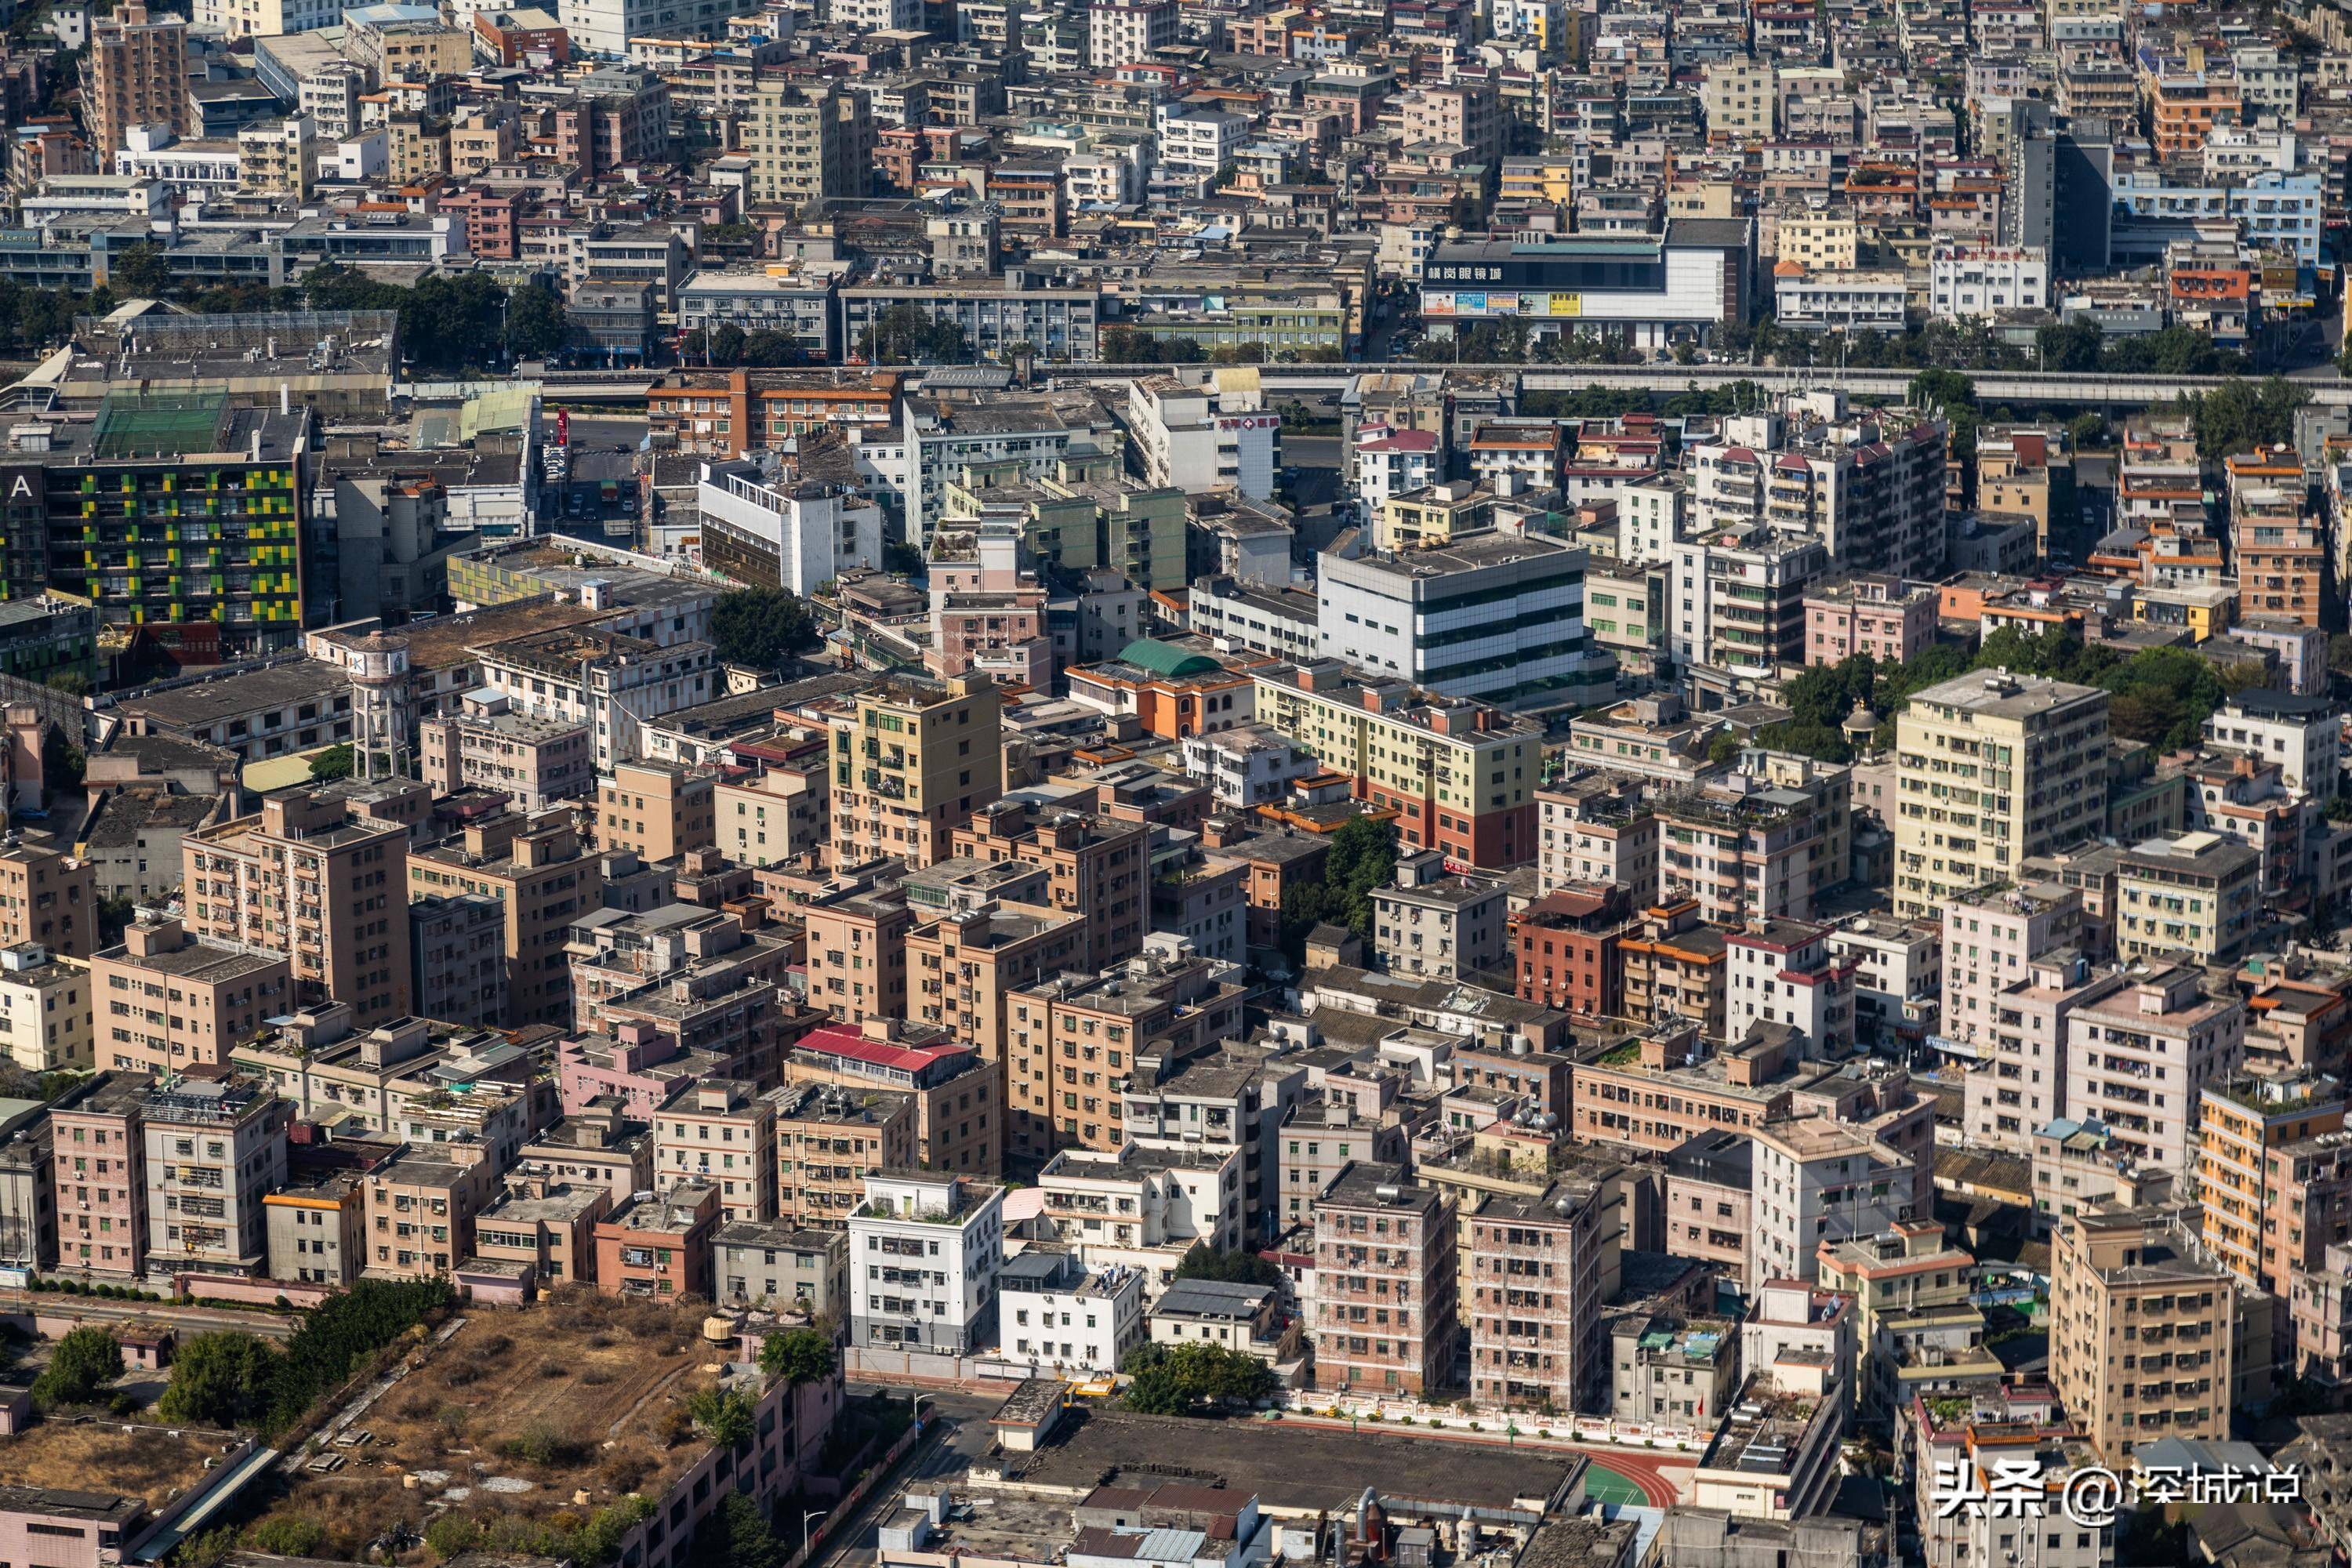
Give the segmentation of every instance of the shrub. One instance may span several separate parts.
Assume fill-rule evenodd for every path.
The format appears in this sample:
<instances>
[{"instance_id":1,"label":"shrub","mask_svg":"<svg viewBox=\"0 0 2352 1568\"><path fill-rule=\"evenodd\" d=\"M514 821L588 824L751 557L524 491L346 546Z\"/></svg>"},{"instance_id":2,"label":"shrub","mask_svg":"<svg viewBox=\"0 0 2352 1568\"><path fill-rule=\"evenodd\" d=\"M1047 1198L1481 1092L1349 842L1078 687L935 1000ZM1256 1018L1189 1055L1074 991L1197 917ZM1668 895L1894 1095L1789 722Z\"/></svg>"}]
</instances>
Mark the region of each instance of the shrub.
<instances>
[{"instance_id":1,"label":"shrub","mask_svg":"<svg viewBox=\"0 0 2352 1568\"><path fill-rule=\"evenodd\" d=\"M292 1515L275 1515L255 1523L247 1533L247 1543L255 1551L292 1557L311 1556L325 1541L325 1529L311 1520Z\"/></svg>"}]
</instances>

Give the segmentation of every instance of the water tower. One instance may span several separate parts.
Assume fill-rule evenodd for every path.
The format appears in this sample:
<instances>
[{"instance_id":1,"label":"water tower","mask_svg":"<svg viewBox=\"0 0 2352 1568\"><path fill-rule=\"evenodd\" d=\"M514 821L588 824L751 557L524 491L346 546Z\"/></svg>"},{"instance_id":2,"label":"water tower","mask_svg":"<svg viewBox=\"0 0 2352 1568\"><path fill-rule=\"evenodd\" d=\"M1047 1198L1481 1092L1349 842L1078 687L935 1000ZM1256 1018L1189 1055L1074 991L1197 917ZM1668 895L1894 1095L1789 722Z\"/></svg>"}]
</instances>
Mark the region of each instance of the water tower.
<instances>
[{"instance_id":1,"label":"water tower","mask_svg":"<svg viewBox=\"0 0 2352 1568\"><path fill-rule=\"evenodd\" d=\"M410 723L407 699L411 648L407 638L377 632L351 643L348 665L354 687L354 770L362 779L406 777L411 752Z\"/></svg>"}]
</instances>

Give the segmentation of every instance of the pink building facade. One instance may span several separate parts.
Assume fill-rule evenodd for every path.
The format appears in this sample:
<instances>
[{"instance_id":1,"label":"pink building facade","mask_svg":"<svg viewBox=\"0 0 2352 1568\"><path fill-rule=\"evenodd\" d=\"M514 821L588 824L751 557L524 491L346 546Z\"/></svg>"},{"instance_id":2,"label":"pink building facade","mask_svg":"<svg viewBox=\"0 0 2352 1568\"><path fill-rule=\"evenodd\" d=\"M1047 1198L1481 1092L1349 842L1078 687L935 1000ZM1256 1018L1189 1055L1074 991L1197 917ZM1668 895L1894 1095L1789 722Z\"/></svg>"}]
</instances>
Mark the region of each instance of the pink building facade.
<instances>
[{"instance_id":1,"label":"pink building facade","mask_svg":"<svg viewBox=\"0 0 2352 1568\"><path fill-rule=\"evenodd\" d=\"M1806 623L1803 662L1808 666L1832 665L1864 653L1880 662L1904 662L1921 654L1934 643L1937 621L1937 595L1932 587L1906 588L1896 578L1861 574L1804 598Z\"/></svg>"}]
</instances>

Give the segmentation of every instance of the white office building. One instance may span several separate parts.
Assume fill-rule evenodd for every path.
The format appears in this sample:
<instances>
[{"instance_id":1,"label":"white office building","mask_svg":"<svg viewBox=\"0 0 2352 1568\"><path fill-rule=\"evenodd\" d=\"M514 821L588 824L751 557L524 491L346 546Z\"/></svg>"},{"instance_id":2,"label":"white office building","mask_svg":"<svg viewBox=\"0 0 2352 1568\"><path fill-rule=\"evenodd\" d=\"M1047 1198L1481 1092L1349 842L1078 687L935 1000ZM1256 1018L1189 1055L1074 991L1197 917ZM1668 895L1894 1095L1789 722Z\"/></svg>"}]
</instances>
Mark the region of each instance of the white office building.
<instances>
[{"instance_id":1,"label":"white office building","mask_svg":"<svg viewBox=\"0 0 2352 1568\"><path fill-rule=\"evenodd\" d=\"M801 596L812 595L818 585L852 568L879 569L883 563L882 515L879 507L859 491L845 486L808 482L780 489L759 481L759 465L749 463L701 464L696 501L707 527L715 521L773 552L778 566L778 586Z\"/></svg>"},{"instance_id":2,"label":"white office building","mask_svg":"<svg viewBox=\"0 0 2352 1568\"><path fill-rule=\"evenodd\" d=\"M1318 633L1321 653L1380 677L1400 679L1444 696L1475 698L1498 706L1600 701L1614 692L1615 658L1594 645L1584 623L1585 551L1537 536L1485 531L1459 536L1442 547L1351 560L1326 552L1319 560Z\"/></svg>"}]
</instances>

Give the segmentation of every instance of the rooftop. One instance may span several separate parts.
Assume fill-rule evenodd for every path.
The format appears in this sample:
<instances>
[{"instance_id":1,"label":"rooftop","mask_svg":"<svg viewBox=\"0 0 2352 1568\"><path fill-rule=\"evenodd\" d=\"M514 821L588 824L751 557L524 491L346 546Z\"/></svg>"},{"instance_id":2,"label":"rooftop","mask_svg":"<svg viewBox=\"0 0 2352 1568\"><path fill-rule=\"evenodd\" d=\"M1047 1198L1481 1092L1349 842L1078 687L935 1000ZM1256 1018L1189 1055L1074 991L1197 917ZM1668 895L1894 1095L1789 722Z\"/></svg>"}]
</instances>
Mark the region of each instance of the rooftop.
<instances>
[{"instance_id":1,"label":"rooftop","mask_svg":"<svg viewBox=\"0 0 2352 1568\"><path fill-rule=\"evenodd\" d=\"M473 1316L446 1341L433 1346L400 1386L371 1409L362 1424L373 1436L345 1468L330 1475L299 1472L288 1506L328 1530L327 1551L350 1552L395 1522L421 1531L446 1508L467 1502L526 1519L609 1505L631 1491L656 1498L705 1450L699 1439L672 1443L669 1423L691 1394L720 1383L695 1311L567 1289L528 1313Z\"/></svg>"},{"instance_id":2,"label":"rooftop","mask_svg":"<svg viewBox=\"0 0 2352 1568\"><path fill-rule=\"evenodd\" d=\"M1256 1494L1264 1507L1287 1514L1349 1513L1369 1486L1411 1512L1431 1509L1476 1509L1494 1522L1537 1523L1579 1462L1573 1456L1433 1442L1400 1436L1303 1430L1293 1425L1202 1421L1138 1415L1089 1405L1077 1410L1035 1455L1006 1457L1006 1479L1080 1498L1105 1485L1147 1487L1159 1479L1233 1489L1238 1498Z\"/></svg>"}]
</instances>

